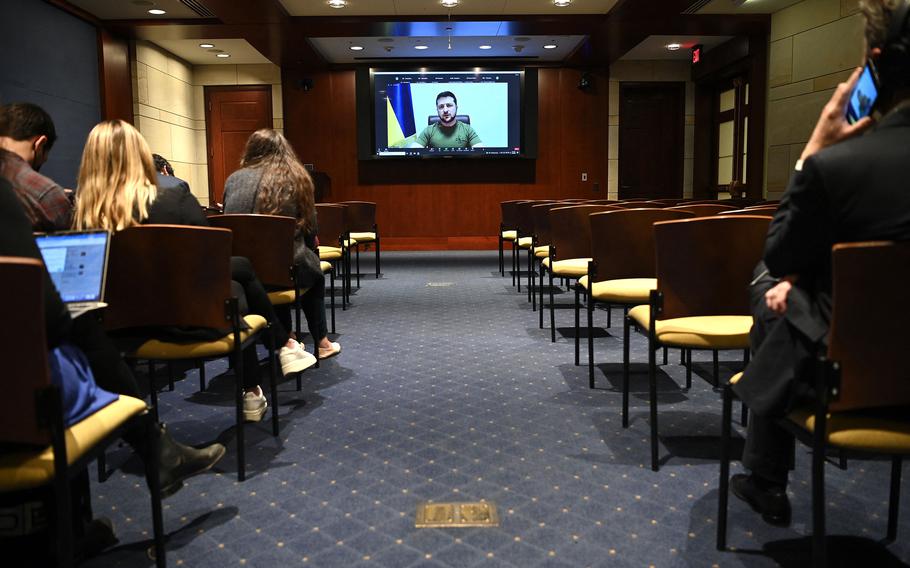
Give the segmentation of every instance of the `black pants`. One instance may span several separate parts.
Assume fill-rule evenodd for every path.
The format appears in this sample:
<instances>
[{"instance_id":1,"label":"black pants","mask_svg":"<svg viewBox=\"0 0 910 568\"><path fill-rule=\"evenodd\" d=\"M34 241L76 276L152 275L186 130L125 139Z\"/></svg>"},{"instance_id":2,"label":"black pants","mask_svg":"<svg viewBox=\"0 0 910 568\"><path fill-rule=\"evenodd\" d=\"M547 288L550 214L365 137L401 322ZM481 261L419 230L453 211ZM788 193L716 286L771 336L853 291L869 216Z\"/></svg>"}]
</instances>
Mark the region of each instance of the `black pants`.
<instances>
[{"instance_id":1,"label":"black pants","mask_svg":"<svg viewBox=\"0 0 910 568\"><path fill-rule=\"evenodd\" d=\"M787 486L790 457L793 451L794 440L791 434L777 424L777 419L758 415L753 412L750 416L742 459L743 465L749 469L756 475L773 484ZM765 293L776 284L776 280L766 275L750 288L750 295L753 318L753 326L750 332L750 339L753 352L758 351L773 326L784 324L783 320L766 306L764 297ZM755 277L765 270L764 262L758 264Z\"/></svg>"},{"instance_id":2,"label":"black pants","mask_svg":"<svg viewBox=\"0 0 910 568\"><path fill-rule=\"evenodd\" d=\"M306 319L309 333L317 345L328 334L325 306L325 278L318 278L300 298L302 310ZM278 319L285 329L293 329L291 321L291 310L290 305L282 305L275 308Z\"/></svg>"},{"instance_id":3,"label":"black pants","mask_svg":"<svg viewBox=\"0 0 910 568\"><path fill-rule=\"evenodd\" d=\"M291 329L290 323L283 321L280 311L277 312L269 299L265 288L256 275L251 263L246 257L231 257L231 264L232 288L240 299L242 313L254 314L263 316L270 323L270 332L262 335L264 344L278 350L286 344L290 336L287 330ZM243 351L243 360L244 388L248 389L255 388L259 383L259 360L254 346Z\"/></svg>"}]
</instances>

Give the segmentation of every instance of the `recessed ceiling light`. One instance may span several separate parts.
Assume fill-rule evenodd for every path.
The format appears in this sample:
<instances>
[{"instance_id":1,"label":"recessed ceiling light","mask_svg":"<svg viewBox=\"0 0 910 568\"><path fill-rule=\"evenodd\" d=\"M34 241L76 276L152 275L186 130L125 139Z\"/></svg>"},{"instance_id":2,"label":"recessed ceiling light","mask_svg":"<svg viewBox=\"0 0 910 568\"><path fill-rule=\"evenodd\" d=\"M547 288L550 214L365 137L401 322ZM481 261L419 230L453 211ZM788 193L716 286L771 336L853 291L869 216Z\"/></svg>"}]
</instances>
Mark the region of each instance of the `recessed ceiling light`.
<instances>
[{"instance_id":1,"label":"recessed ceiling light","mask_svg":"<svg viewBox=\"0 0 910 568\"><path fill-rule=\"evenodd\" d=\"M231 55L227 53L218 53L217 52L216 57L221 58L227 58L231 57Z\"/></svg>"},{"instance_id":2,"label":"recessed ceiling light","mask_svg":"<svg viewBox=\"0 0 910 568\"><path fill-rule=\"evenodd\" d=\"M166 11L162 9L150 9L149 8L148 13L154 15L162 15L166 14Z\"/></svg>"},{"instance_id":3,"label":"recessed ceiling light","mask_svg":"<svg viewBox=\"0 0 910 568\"><path fill-rule=\"evenodd\" d=\"M429 46L422 44L418 44L420 45L415 45L414 49L421 50L425 50L429 48Z\"/></svg>"},{"instance_id":4,"label":"recessed ceiling light","mask_svg":"<svg viewBox=\"0 0 910 568\"><path fill-rule=\"evenodd\" d=\"M455 7L459 4L459 0L441 0L439 3L445 7L450 8Z\"/></svg>"},{"instance_id":5,"label":"recessed ceiling light","mask_svg":"<svg viewBox=\"0 0 910 568\"><path fill-rule=\"evenodd\" d=\"M553 4L558 7L565 7L571 4L571 0L553 0Z\"/></svg>"},{"instance_id":6,"label":"recessed ceiling light","mask_svg":"<svg viewBox=\"0 0 910 568\"><path fill-rule=\"evenodd\" d=\"M492 46L490 45L481 45L480 44L479 49L483 50L487 50L492 49Z\"/></svg>"},{"instance_id":7,"label":"recessed ceiling light","mask_svg":"<svg viewBox=\"0 0 910 568\"><path fill-rule=\"evenodd\" d=\"M681 45L678 43L671 43L667 45L666 44L666 49L670 51L676 51L680 49Z\"/></svg>"},{"instance_id":8,"label":"recessed ceiling light","mask_svg":"<svg viewBox=\"0 0 910 568\"><path fill-rule=\"evenodd\" d=\"M356 45L352 45L348 47L350 48L349 49L353 51L360 51L364 49L362 46Z\"/></svg>"},{"instance_id":9,"label":"recessed ceiling light","mask_svg":"<svg viewBox=\"0 0 910 568\"><path fill-rule=\"evenodd\" d=\"M542 47L545 49L556 49L558 46L555 44L547 44Z\"/></svg>"},{"instance_id":10,"label":"recessed ceiling light","mask_svg":"<svg viewBox=\"0 0 910 568\"><path fill-rule=\"evenodd\" d=\"M346 6L346 0L328 0L327 3L330 7L338 9L343 8Z\"/></svg>"},{"instance_id":11,"label":"recessed ceiling light","mask_svg":"<svg viewBox=\"0 0 910 568\"><path fill-rule=\"evenodd\" d=\"M206 49L215 47L214 44L208 43L202 43L198 45L201 48L206 48Z\"/></svg>"}]
</instances>

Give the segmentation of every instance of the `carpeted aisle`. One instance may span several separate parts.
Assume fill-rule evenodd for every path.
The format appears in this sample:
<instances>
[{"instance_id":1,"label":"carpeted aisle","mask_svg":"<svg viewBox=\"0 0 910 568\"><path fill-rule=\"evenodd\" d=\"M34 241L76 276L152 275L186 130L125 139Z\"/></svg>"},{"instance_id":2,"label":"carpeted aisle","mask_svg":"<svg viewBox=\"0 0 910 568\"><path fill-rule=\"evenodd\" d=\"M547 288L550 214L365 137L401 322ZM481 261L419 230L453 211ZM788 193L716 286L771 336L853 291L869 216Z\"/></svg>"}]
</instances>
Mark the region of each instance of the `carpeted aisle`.
<instances>
[{"instance_id":1,"label":"carpeted aisle","mask_svg":"<svg viewBox=\"0 0 910 568\"><path fill-rule=\"evenodd\" d=\"M649 471L645 338L633 335L632 427L624 431L620 422L621 311L613 311L613 328L595 338L598 389L588 389L586 366L573 366L572 310L559 310L557 344L550 343L548 329L540 330L529 303L496 270L496 252L384 252L382 279L374 280L370 253L364 255L362 284L347 312L337 311L342 355L305 374L302 394L288 380L280 386L281 437L272 439L266 422L247 427L248 480L236 482L231 375L224 362L209 362L210 389L199 394L197 371L189 370L173 392L160 392L162 418L179 439L197 444L221 438L230 450L214 472L190 479L184 489L164 502L170 566L516 566L744 566L805 565L806 542L795 541L811 530L807 452L800 447L791 484L794 520L790 529L771 528L733 497L730 504L729 543L743 553L715 551L720 394L698 377L687 393L677 351L659 379L662 471ZM828 467L828 532L868 538L833 542L875 566L910 560L910 525L905 494L899 541L886 549L872 543L885 534L888 463L851 461L847 472ZM109 453L109 467L120 467L105 484L93 484L95 514L111 517L122 543L86 566L151 566L145 552L151 532L148 497L137 461L123 448ZM494 501L501 515L500 528L415 529L414 512L421 501L477 501ZM733 374L741 353L728 353L721 372ZM710 374L709 354L703 354L698 374ZM597 325L606 324L606 311L596 311ZM573 296L563 292L557 301L570 302ZM853 562L838 548L833 556Z\"/></svg>"}]
</instances>

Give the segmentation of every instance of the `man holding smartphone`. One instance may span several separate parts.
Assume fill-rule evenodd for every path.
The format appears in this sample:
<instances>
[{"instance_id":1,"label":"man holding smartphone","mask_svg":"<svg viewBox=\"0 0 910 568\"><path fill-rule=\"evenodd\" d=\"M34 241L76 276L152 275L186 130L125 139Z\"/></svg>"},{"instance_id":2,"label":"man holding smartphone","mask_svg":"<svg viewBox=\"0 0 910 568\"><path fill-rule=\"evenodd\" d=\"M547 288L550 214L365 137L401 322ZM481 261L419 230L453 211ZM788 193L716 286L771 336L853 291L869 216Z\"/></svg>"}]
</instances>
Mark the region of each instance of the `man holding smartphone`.
<instances>
[{"instance_id":1,"label":"man holding smartphone","mask_svg":"<svg viewBox=\"0 0 910 568\"><path fill-rule=\"evenodd\" d=\"M858 67L845 83L840 84L825 107L799 161L769 229L764 257L768 277L757 277L752 293L755 324L751 336L755 355L734 390L752 410L742 462L752 472L731 477L731 490L771 524L787 526L790 521L790 506L786 491L788 468L793 438L775 422L810 396L807 369L818 352L825 348L831 313L831 248L834 243L870 240L910 240L910 193L906 182L910 177L910 0L860 0L864 17L868 79L865 90L854 92L865 69ZM863 111L872 109L882 113L876 125ZM847 120L851 98L858 103ZM871 102L869 83L878 94Z\"/></svg>"}]
</instances>

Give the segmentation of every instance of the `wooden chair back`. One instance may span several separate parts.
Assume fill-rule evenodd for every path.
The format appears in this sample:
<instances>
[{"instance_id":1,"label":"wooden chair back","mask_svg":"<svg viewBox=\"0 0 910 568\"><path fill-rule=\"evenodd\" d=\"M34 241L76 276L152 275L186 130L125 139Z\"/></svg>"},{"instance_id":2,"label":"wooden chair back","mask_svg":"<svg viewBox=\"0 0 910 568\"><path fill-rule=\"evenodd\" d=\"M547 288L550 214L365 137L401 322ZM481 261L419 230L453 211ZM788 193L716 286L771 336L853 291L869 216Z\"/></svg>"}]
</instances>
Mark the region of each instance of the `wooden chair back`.
<instances>
[{"instance_id":1,"label":"wooden chair back","mask_svg":"<svg viewBox=\"0 0 910 568\"><path fill-rule=\"evenodd\" d=\"M501 215L502 225L505 230L516 230L518 224L517 211L517 204L524 202L526 200L510 200L508 201L501 202Z\"/></svg>"},{"instance_id":2,"label":"wooden chair back","mask_svg":"<svg viewBox=\"0 0 910 568\"><path fill-rule=\"evenodd\" d=\"M710 204L687 204L670 207L667 209L687 211L694 214L699 217L714 215L724 213L724 212L736 210L738 208L731 205L725 205L714 203Z\"/></svg>"},{"instance_id":3,"label":"wooden chair back","mask_svg":"<svg viewBox=\"0 0 910 568\"><path fill-rule=\"evenodd\" d=\"M250 260L260 281L267 286L290 288L294 286L292 276L294 261L294 237L297 221L292 217L255 214L229 214L209 217L209 221L212 226L231 230L233 235L232 242L232 255L245 257Z\"/></svg>"},{"instance_id":4,"label":"wooden chair back","mask_svg":"<svg viewBox=\"0 0 910 568\"><path fill-rule=\"evenodd\" d=\"M773 217L776 208L755 208L751 209L746 208L742 209L737 209L726 211L722 211L716 214L718 215L755 215Z\"/></svg>"},{"instance_id":5,"label":"wooden chair back","mask_svg":"<svg viewBox=\"0 0 910 568\"><path fill-rule=\"evenodd\" d=\"M105 327L112 330L137 327L166 326L205 327L223 329L231 327L225 302L231 298L230 258L232 250L232 233L228 229L171 225L145 225L129 228L115 234L111 240L107 283L105 300L109 305L104 314Z\"/></svg>"},{"instance_id":6,"label":"wooden chair back","mask_svg":"<svg viewBox=\"0 0 910 568\"><path fill-rule=\"evenodd\" d=\"M659 291L663 293L663 314L657 319L667 319L690 316L719 315L750 315L748 286L755 266L762 257L770 218L759 216L715 216L654 223L656 270Z\"/></svg>"},{"instance_id":7,"label":"wooden chair back","mask_svg":"<svg viewBox=\"0 0 910 568\"><path fill-rule=\"evenodd\" d=\"M589 219L591 228L592 256L597 268L595 280L599 281L624 278L654 278L655 273L653 226L654 222L689 218L694 217L693 213L654 208L640 208L636 209L623 209L590 214Z\"/></svg>"},{"instance_id":8,"label":"wooden chair back","mask_svg":"<svg viewBox=\"0 0 910 568\"><path fill-rule=\"evenodd\" d=\"M555 259L560 260L591 257L592 252L591 241L591 227L588 216L593 213L614 210L616 206L606 205L574 205L554 208L549 211L549 219L552 238L550 244L555 246Z\"/></svg>"},{"instance_id":9,"label":"wooden chair back","mask_svg":"<svg viewBox=\"0 0 910 568\"><path fill-rule=\"evenodd\" d=\"M516 228L519 236L524 237L533 236L535 233L535 226L533 208L538 205L553 203L553 201L543 200L529 200L521 202L516 205Z\"/></svg>"},{"instance_id":10,"label":"wooden chair back","mask_svg":"<svg viewBox=\"0 0 910 568\"><path fill-rule=\"evenodd\" d=\"M348 232L347 225L347 214L348 208L340 204L316 204L318 232L319 241L321 245L326 246L340 247L341 240L345 238Z\"/></svg>"},{"instance_id":11,"label":"wooden chair back","mask_svg":"<svg viewBox=\"0 0 910 568\"><path fill-rule=\"evenodd\" d=\"M0 257L0 291L8 301L3 322L11 332L0 344L0 356L3 362L5 408L0 415L0 442L23 443L47 445L51 442L49 429L39 427L39 420L36 394L50 385L43 300L43 285L44 265L38 259L15 257Z\"/></svg>"},{"instance_id":12,"label":"wooden chair back","mask_svg":"<svg viewBox=\"0 0 910 568\"><path fill-rule=\"evenodd\" d=\"M654 202L643 200L635 200L633 201L621 201L615 204L617 207L626 209L639 208L649 208L662 207L662 205Z\"/></svg>"},{"instance_id":13,"label":"wooden chair back","mask_svg":"<svg viewBox=\"0 0 910 568\"><path fill-rule=\"evenodd\" d=\"M340 204L347 206L346 218L348 231L353 232L374 232L376 224L376 203L363 201L345 201Z\"/></svg>"},{"instance_id":14,"label":"wooden chair back","mask_svg":"<svg viewBox=\"0 0 910 568\"><path fill-rule=\"evenodd\" d=\"M551 234L549 216L550 209L566 206L556 201L552 202L545 202L540 204L536 204L531 207L531 211L533 226L533 233L537 238L538 246L548 245L552 239Z\"/></svg>"},{"instance_id":15,"label":"wooden chair back","mask_svg":"<svg viewBox=\"0 0 910 568\"><path fill-rule=\"evenodd\" d=\"M907 282L910 277L910 243L876 242L838 244L833 247L833 307L829 337L828 358L839 363L841 376L840 398L829 405L832 410L841 410L910 404L910 370L904 358L908 338L907 323L910 319L910 304L905 299Z\"/></svg>"}]
</instances>

